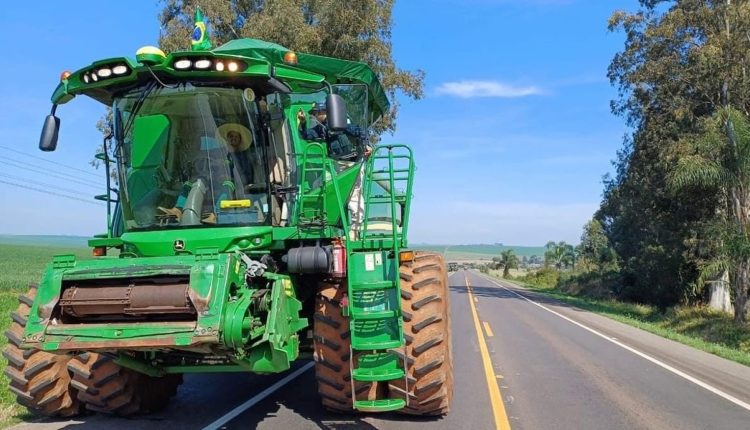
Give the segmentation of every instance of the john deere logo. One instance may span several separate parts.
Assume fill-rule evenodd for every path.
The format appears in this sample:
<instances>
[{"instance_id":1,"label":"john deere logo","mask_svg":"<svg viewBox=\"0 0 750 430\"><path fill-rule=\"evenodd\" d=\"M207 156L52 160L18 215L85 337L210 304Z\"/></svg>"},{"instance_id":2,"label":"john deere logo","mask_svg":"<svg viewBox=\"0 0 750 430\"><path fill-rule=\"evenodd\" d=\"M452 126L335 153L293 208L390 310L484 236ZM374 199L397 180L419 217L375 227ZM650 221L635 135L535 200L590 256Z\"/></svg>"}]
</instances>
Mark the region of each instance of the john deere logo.
<instances>
[{"instance_id":1,"label":"john deere logo","mask_svg":"<svg viewBox=\"0 0 750 430\"><path fill-rule=\"evenodd\" d=\"M174 250L177 251L181 251L185 249L185 246L184 241L180 240L176 240L175 242L174 240Z\"/></svg>"}]
</instances>

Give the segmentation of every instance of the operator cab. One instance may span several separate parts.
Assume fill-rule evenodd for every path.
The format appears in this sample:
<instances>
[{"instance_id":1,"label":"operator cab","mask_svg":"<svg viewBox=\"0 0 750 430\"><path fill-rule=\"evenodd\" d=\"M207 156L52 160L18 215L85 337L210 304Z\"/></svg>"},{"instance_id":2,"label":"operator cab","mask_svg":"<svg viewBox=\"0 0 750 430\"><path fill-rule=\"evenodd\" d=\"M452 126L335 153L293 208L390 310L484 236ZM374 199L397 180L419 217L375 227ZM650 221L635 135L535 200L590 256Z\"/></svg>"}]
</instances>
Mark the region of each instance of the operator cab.
<instances>
[{"instance_id":1,"label":"operator cab","mask_svg":"<svg viewBox=\"0 0 750 430\"><path fill-rule=\"evenodd\" d=\"M115 155L118 160L122 210L126 231L204 226L261 225L271 223L270 184L269 171L276 167L275 151L262 127L262 117L265 104L257 100L250 89L226 88L181 83L169 87L149 86L137 89L115 98L113 112L115 128Z\"/></svg>"}]
</instances>

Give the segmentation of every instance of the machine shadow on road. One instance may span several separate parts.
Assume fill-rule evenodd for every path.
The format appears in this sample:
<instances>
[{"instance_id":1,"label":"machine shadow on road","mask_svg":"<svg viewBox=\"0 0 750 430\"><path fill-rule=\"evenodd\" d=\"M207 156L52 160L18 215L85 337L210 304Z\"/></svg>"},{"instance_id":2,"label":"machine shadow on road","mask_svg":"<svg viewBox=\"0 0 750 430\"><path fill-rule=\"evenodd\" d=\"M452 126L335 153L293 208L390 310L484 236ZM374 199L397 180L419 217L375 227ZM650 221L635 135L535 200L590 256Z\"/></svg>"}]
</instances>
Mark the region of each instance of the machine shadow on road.
<instances>
[{"instance_id":1,"label":"machine shadow on road","mask_svg":"<svg viewBox=\"0 0 750 430\"><path fill-rule=\"evenodd\" d=\"M384 414L339 414L326 411L321 405L317 391L314 370L311 369L289 384L222 426L223 429L270 428L293 428L348 429L374 429L398 427L400 422L420 422L427 425L442 420L438 417L416 417L392 413ZM73 430L91 430L105 428L109 430L150 429L168 430L175 429L200 429L219 419L247 397L248 393L243 393L241 398L232 398L232 406L227 406L227 402L218 401L209 403L210 393L204 392L195 396L195 381L191 381L183 387L168 408L162 412L125 418L95 414L78 418L74 421L44 420L45 428ZM219 379L214 384L201 378L201 387L214 391L214 395L223 397L229 394L224 390L236 388ZM266 387L258 387L259 392ZM184 411L193 411L187 415Z\"/></svg>"},{"instance_id":2,"label":"machine shadow on road","mask_svg":"<svg viewBox=\"0 0 750 430\"><path fill-rule=\"evenodd\" d=\"M395 425L387 425L386 422L393 423L397 426L400 421L419 421L428 423L439 420L439 418L421 417L415 417L392 413L378 414L369 414L355 413L349 414L333 413L326 410L321 406L317 390L314 369L304 373L300 378L238 417L226 426L227 429L244 429L261 427L265 425L271 428L302 428L313 427L323 429L377 429L385 427L391 428Z\"/></svg>"}]
</instances>

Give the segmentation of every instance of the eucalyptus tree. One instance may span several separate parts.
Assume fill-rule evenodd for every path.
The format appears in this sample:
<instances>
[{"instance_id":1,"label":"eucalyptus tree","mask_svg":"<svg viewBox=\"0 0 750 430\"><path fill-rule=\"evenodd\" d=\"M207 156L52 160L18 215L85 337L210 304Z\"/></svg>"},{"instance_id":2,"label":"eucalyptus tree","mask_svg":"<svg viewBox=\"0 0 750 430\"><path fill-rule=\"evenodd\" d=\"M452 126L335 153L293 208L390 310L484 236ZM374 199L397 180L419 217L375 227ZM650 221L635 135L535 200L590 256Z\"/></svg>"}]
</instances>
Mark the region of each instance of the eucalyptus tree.
<instances>
[{"instance_id":1,"label":"eucalyptus tree","mask_svg":"<svg viewBox=\"0 0 750 430\"><path fill-rule=\"evenodd\" d=\"M641 0L639 9L635 13L615 12L610 19L610 29L623 31L626 37L624 49L613 58L608 75L619 91L619 98L612 103L613 112L624 117L633 130L617 160L617 176L606 184L603 204L597 215L620 259L627 285L623 288L631 298L664 305L699 296L701 286L700 267L733 266L737 321L744 321L750 265L739 257L744 254L736 233L729 234L726 226L733 225L732 231L745 233L750 199L736 168L742 156L738 121L750 113L750 2L734 0ZM721 178L709 178L720 172L733 172ZM716 239L717 228L724 232Z\"/></svg>"}]
</instances>

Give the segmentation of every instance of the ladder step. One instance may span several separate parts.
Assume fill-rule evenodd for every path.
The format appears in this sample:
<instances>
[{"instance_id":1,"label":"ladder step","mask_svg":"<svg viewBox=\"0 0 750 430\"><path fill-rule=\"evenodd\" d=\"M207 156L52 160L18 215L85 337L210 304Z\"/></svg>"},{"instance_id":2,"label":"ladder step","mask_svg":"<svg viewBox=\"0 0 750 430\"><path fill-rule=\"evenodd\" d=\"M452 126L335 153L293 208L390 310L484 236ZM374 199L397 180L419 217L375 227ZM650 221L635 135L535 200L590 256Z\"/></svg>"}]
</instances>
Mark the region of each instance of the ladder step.
<instances>
[{"instance_id":1,"label":"ladder step","mask_svg":"<svg viewBox=\"0 0 750 430\"><path fill-rule=\"evenodd\" d=\"M403 347L403 341L396 339L391 340L377 341L363 340L359 338L352 337L351 345L354 350L363 351L367 351L387 349L398 348Z\"/></svg>"},{"instance_id":2,"label":"ladder step","mask_svg":"<svg viewBox=\"0 0 750 430\"><path fill-rule=\"evenodd\" d=\"M367 382L388 381L403 378L405 375L404 371L400 366L399 357L391 352L379 352L381 353L364 354L359 356L358 361L358 367L352 371L353 378L358 381Z\"/></svg>"},{"instance_id":3,"label":"ladder step","mask_svg":"<svg viewBox=\"0 0 750 430\"><path fill-rule=\"evenodd\" d=\"M405 407L406 403L404 399L381 399L379 400L369 400L355 401L354 404L355 409L366 412L383 412L399 410Z\"/></svg>"},{"instance_id":4,"label":"ladder step","mask_svg":"<svg viewBox=\"0 0 750 430\"><path fill-rule=\"evenodd\" d=\"M391 289L395 287L395 283L392 281L379 281L375 282L370 282L356 283L351 286L352 291L378 290Z\"/></svg>"},{"instance_id":5,"label":"ladder step","mask_svg":"<svg viewBox=\"0 0 750 430\"><path fill-rule=\"evenodd\" d=\"M408 173L411 171L408 169L396 169L390 170L386 169L382 169L380 170L373 171L370 173L375 174L390 174L390 172L397 173Z\"/></svg>"},{"instance_id":6,"label":"ladder step","mask_svg":"<svg viewBox=\"0 0 750 430\"><path fill-rule=\"evenodd\" d=\"M392 318L401 316L400 310L393 310L371 311L365 311L357 309L351 309L350 318L358 320L378 320Z\"/></svg>"},{"instance_id":7,"label":"ladder step","mask_svg":"<svg viewBox=\"0 0 750 430\"><path fill-rule=\"evenodd\" d=\"M391 177L379 177L373 176L372 179L376 181L389 181ZM395 177L393 178L394 182L403 181L407 181L411 179L410 177Z\"/></svg>"},{"instance_id":8,"label":"ladder step","mask_svg":"<svg viewBox=\"0 0 750 430\"><path fill-rule=\"evenodd\" d=\"M392 199L391 197L387 197L373 196L374 197L369 197L368 201L371 203L389 203L393 200L396 202L405 202L407 197L403 196L396 196Z\"/></svg>"}]
</instances>

